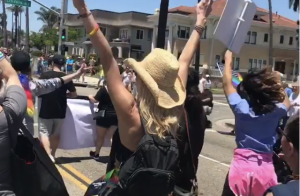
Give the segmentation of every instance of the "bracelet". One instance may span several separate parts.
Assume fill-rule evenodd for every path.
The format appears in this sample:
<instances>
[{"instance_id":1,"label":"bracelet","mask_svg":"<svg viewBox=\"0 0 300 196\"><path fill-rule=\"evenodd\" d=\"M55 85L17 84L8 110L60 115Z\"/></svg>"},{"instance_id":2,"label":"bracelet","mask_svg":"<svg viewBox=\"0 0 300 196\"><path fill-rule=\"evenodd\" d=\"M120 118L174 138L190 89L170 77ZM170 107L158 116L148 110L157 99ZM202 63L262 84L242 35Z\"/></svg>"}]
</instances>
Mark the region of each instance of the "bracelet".
<instances>
[{"instance_id":1,"label":"bracelet","mask_svg":"<svg viewBox=\"0 0 300 196\"><path fill-rule=\"evenodd\" d=\"M95 34L96 34L96 33L99 29L99 25L98 25L87 35L92 36Z\"/></svg>"},{"instance_id":2,"label":"bracelet","mask_svg":"<svg viewBox=\"0 0 300 196\"><path fill-rule=\"evenodd\" d=\"M197 25L193 28L200 34L202 34L202 33L205 29L205 27L201 25Z\"/></svg>"},{"instance_id":3,"label":"bracelet","mask_svg":"<svg viewBox=\"0 0 300 196\"><path fill-rule=\"evenodd\" d=\"M82 14L78 16L78 20L80 18L86 18L92 15L92 13L90 12L88 13Z\"/></svg>"},{"instance_id":4,"label":"bracelet","mask_svg":"<svg viewBox=\"0 0 300 196\"><path fill-rule=\"evenodd\" d=\"M0 60L1 62L4 58L5 60L5 57L1 51L0 54Z\"/></svg>"}]
</instances>

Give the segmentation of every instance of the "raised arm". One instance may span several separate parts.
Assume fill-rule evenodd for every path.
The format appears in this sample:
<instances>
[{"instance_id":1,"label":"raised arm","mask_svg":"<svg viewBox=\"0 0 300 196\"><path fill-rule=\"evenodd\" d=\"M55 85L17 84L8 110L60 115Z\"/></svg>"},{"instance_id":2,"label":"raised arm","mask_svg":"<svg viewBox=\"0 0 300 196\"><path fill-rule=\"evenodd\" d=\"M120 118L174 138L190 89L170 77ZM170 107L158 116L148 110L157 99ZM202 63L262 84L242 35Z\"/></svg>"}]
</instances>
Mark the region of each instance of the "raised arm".
<instances>
[{"instance_id":1,"label":"raised arm","mask_svg":"<svg viewBox=\"0 0 300 196\"><path fill-rule=\"evenodd\" d=\"M206 19L207 17L210 13L213 0L202 0L197 6L196 8L197 18L195 26L196 27L193 31L181 54L179 60L180 67L179 70L179 75L182 80L182 81L186 86L188 74L188 70L192 59L196 51L197 47L200 42L201 35L205 28Z\"/></svg>"},{"instance_id":2,"label":"raised arm","mask_svg":"<svg viewBox=\"0 0 300 196\"><path fill-rule=\"evenodd\" d=\"M27 100L25 92L19 80L19 78L16 72L9 62L5 59L4 55L0 52L0 69L2 73L2 75L6 82L6 95L4 100L2 104L3 105L10 108L15 112L18 117L23 118L25 114L27 106ZM0 112L4 109L0 106Z\"/></svg>"},{"instance_id":3,"label":"raised arm","mask_svg":"<svg viewBox=\"0 0 300 196\"><path fill-rule=\"evenodd\" d=\"M236 90L233 85L232 82L232 66L231 68L232 60L232 52L228 50L227 50L225 54L225 63L223 77L223 88L226 96L227 96L235 92L236 92Z\"/></svg>"},{"instance_id":4,"label":"raised arm","mask_svg":"<svg viewBox=\"0 0 300 196\"><path fill-rule=\"evenodd\" d=\"M80 17L83 21L83 23L89 35L94 48L98 51L102 64L103 69L106 76L106 80L108 89L117 114L120 114L117 116L122 118L123 114L130 114L132 110L132 107L134 103L134 99L133 97L124 86L120 75L117 63L113 56L110 45L105 37L99 29L98 25L95 21L90 11L83 0L73 0L74 7L78 10Z\"/></svg>"},{"instance_id":5,"label":"raised arm","mask_svg":"<svg viewBox=\"0 0 300 196\"><path fill-rule=\"evenodd\" d=\"M61 86L62 85L72 81L75 78L80 77L81 74L85 72L86 68L84 65L77 71L78 72L72 74L61 77L62 78L44 79L32 80L31 83L31 91L33 91L36 96L38 96L49 93L55 90Z\"/></svg>"}]
</instances>

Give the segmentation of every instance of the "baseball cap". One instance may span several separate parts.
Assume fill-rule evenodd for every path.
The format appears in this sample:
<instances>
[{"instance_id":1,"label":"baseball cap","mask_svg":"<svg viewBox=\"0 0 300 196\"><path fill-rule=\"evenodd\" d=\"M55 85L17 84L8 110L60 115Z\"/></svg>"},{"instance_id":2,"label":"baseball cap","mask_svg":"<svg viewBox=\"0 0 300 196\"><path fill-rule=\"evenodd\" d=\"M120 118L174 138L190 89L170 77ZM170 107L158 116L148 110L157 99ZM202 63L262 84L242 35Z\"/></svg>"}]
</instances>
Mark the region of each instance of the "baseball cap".
<instances>
[{"instance_id":1,"label":"baseball cap","mask_svg":"<svg viewBox=\"0 0 300 196\"><path fill-rule=\"evenodd\" d=\"M16 71L25 72L30 71L30 56L27 52L21 51L14 51L10 59L11 63L11 64Z\"/></svg>"},{"instance_id":2,"label":"baseball cap","mask_svg":"<svg viewBox=\"0 0 300 196\"><path fill-rule=\"evenodd\" d=\"M66 62L66 58L62 55L55 54L52 58L52 62L57 65L59 66L63 66Z\"/></svg>"}]
</instances>

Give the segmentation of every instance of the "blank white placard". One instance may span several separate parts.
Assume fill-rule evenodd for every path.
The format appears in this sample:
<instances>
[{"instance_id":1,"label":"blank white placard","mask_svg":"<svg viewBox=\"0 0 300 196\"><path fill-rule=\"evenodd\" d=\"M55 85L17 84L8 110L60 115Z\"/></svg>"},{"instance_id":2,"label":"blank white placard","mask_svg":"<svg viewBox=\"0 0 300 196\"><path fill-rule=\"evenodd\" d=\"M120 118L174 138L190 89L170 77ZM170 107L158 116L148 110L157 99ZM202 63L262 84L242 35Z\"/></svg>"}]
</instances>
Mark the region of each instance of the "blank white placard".
<instances>
[{"instance_id":1,"label":"blank white placard","mask_svg":"<svg viewBox=\"0 0 300 196\"><path fill-rule=\"evenodd\" d=\"M236 54L239 54L241 48L244 43L245 39L250 28L255 14L257 9L257 7L252 1L248 0L227 0L227 2L217 26L214 33L215 37L225 45L229 49ZM231 46L230 45L232 39L234 40ZM241 18L244 20L242 21L238 20ZM245 10L243 14L244 8ZM240 25L239 22L240 21Z\"/></svg>"}]
</instances>

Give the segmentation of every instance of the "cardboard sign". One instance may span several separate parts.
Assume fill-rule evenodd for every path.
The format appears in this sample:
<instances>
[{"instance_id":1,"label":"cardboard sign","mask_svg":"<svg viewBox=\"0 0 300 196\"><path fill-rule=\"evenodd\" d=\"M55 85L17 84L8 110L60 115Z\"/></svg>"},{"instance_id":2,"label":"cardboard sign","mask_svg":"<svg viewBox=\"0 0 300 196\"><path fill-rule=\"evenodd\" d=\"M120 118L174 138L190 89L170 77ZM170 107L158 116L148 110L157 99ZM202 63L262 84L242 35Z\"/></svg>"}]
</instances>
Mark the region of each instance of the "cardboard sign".
<instances>
[{"instance_id":1,"label":"cardboard sign","mask_svg":"<svg viewBox=\"0 0 300 196\"><path fill-rule=\"evenodd\" d=\"M241 48L245 41L245 39L250 28L255 14L258 7L250 0L227 0L227 2L221 17L217 26L214 33L215 37L220 41L230 50L236 54L239 54Z\"/></svg>"}]
</instances>

